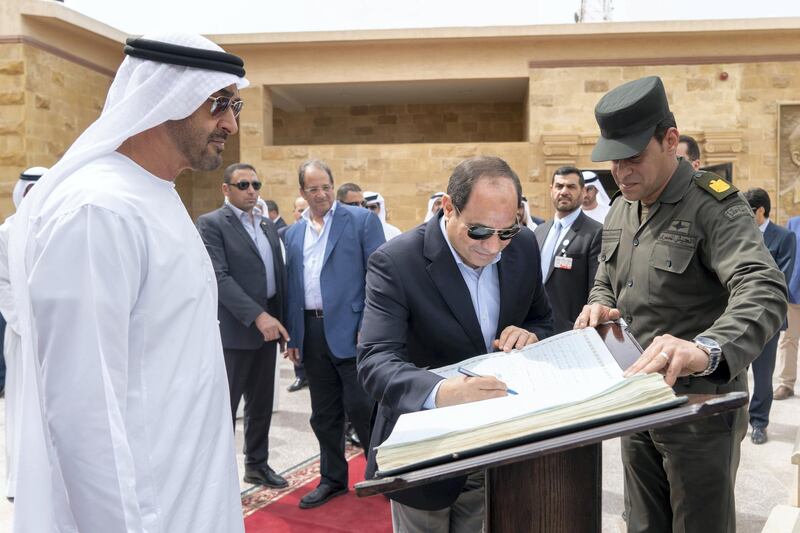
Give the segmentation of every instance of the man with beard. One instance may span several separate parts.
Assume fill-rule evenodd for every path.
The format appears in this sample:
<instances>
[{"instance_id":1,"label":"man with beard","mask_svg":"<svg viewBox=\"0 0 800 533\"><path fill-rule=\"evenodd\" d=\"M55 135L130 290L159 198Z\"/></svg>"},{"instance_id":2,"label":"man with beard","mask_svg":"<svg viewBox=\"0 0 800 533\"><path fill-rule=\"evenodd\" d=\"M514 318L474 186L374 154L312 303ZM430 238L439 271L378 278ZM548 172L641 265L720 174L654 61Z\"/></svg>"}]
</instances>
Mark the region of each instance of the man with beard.
<instances>
[{"instance_id":1,"label":"man with beard","mask_svg":"<svg viewBox=\"0 0 800 533\"><path fill-rule=\"evenodd\" d=\"M541 254L542 279L554 314L554 332L559 333L572 329L575 320L585 305L594 282L601 242L602 225L584 214L580 208L583 199L584 181L579 169L569 166L558 168L553 177L550 192L555 211L554 219L538 226L534 231Z\"/></svg>"},{"instance_id":2,"label":"man with beard","mask_svg":"<svg viewBox=\"0 0 800 533\"><path fill-rule=\"evenodd\" d=\"M214 270L203 243L175 188L174 180L183 169L212 170L220 166L227 137L238 132L236 117L243 106L238 90L247 86L242 60L197 35L174 34L127 40L126 56L111 86L103 112L27 195L14 222L9 249L11 281L22 337L23 389L19 462L14 519L16 532L98 532L141 531L244 532L224 362L217 318L217 294Z\"/></svg>"}]
</instances>

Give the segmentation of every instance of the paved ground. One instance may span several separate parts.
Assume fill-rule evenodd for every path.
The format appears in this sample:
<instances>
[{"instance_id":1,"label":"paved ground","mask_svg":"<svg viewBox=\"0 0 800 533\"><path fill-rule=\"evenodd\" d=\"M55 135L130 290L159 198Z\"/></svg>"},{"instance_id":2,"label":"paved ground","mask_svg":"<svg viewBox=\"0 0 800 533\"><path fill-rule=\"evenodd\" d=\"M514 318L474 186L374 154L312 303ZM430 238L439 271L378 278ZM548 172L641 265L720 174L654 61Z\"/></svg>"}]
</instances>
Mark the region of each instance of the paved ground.
<instances>
[{"instance_id":1,"label":"paved ground","mask_svg":"<svg viewBox=\"0 0 800 533\"><path fill-rule=\"evenodd\" d=\"M774 403L769 430L769 442L761 446L753 446L748 436L743 443L741 464L737 483L738 533L760 532L772 507L787 502L792 476L789 457L800 422L800 398L794 397L788 400ZM281 386L279 409L274 415L271 432L270 464L277 472L287 472L318 454L317 443L308 425L309 409L308 389L293 393L286 392L286 388L294 378L291 365L285 360L280 367ZM618 439L604 443L603 480L603 532L625 531L620 517L622 510L622 480ZM0 531L10 531L13 506L2 499L0 503ZM237 430L237 448L241 453L241 422ZM3 422L4 404L0 399L0 426ZM240 472L242 469L242 456L239 452ZM0 456L0 463L5 461L4 451ZM251 487L244 483L241 490L247 490ZM0 471L6 471L3 463Z\"/></svg>"}]
</instances>

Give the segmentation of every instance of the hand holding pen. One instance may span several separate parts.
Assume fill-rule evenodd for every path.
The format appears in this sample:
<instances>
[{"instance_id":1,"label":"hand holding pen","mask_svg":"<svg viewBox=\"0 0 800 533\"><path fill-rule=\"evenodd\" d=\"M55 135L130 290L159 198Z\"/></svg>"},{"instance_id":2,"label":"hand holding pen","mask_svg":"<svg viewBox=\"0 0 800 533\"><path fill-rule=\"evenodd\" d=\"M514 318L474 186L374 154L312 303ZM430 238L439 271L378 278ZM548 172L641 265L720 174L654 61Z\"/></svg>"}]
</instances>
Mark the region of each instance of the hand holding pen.
<instances>
[{"instance_id":1,"label":"hand holding pen","mask_svg":"<svg viewBox=\"0 0 800 533\"><path fill-rule=\"evenodd\" d=\"M480 375L469 370L463 367L459 367L458 372L468 377L475 377L477 378L482 377L486 377L481 375ZM518 395L517 392L509 388L505 389L509 395Z\"/></svg>"}]
</instances>

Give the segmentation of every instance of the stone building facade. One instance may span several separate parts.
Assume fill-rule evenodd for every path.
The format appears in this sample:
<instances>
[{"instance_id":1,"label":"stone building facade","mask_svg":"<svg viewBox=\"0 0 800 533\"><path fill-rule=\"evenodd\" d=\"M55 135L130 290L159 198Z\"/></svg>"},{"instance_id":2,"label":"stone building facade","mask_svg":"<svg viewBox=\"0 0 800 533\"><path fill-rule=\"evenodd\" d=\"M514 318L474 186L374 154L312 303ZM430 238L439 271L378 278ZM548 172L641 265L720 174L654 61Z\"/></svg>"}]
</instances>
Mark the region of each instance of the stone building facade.
<instances>
[{"instance_id":1,"label":"stone building facade","mask_svg":"<svg viewBox=\"0 0 800 533\"><path fill-rule=\"evenodd\" d=\"M451 169L465 157L488 153L506 158L520 176L534 212L547 218L552 212L546 195L550 175L558 166L570 164L589 169L607 169L608 165L592 163L588 157L598 134L592 111L601 94L625 81L652 74L662 76L680 131L698 138L706 165L731 163L734 182L739 188L764 187L778 204L773 219L781 223L800 212L800 188L779 180L778 120L781 104L800 102L800 18L729 21L576 24L559 26L230 35L210 36L228 50L243 57L252 86L241 93L246 103L240 118L240 134L226 146L225 163L242 161L254 164L266 185L261 196L275 199L287 215L298 192L296 169L305 158L320 158L329 162L337 182L356 181L365 189L379 190L388 201L390 221L405 231L422 220L428 195L445 187ZM120 60L124 34L52 2L8 0L0 9L0 217L12 212L10 192L16 177L26 166L54 164L71 142L101 111L107 89ZM221 172L181 174L177 188L194 218L221 205Z\"/></svg>"}]
</instances>

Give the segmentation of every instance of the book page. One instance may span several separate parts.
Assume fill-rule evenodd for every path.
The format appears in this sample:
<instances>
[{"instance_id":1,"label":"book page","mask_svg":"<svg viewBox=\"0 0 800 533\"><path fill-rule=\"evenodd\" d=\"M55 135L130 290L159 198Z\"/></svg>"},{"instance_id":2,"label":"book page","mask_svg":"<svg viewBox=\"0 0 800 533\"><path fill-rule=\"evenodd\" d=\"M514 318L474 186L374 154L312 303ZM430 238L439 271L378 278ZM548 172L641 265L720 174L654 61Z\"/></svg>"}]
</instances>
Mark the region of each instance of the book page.
<instances>
[{"instance_id":1,"label":"book page","mask_svg":"<svg viewBox=\"0 0 800 533\"><path fill-rule=\"evenodd\" d=\"M463 367L480 375L492 375L504 382L522 398L541 407L572 401L598 393L621 381L623 372L594 328L566 332L521 349L507 353L499 352L478 356L457 364L432 370L445 378L459 375L458 368Z\"/></svg>"},{"instance_id":2,"label":"book page","mask_svg":"<svg viewBox=\"0 0 800 533\"><path fill-rule=\"evenodd\" d=\"M431 370L443 377L459 376L458 368L463 367L482 375L495 375L519 395L463 404L402 415L390 436L381 446L389 446L431 438L453 432L468 430L564 404L581 400L602 392L623 381L623 372L594 328L587 328L563 333L522 349L508 353L500 352L478 356L457 364Z\"/></svg>"}]
</instances>

